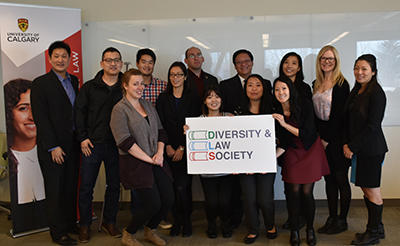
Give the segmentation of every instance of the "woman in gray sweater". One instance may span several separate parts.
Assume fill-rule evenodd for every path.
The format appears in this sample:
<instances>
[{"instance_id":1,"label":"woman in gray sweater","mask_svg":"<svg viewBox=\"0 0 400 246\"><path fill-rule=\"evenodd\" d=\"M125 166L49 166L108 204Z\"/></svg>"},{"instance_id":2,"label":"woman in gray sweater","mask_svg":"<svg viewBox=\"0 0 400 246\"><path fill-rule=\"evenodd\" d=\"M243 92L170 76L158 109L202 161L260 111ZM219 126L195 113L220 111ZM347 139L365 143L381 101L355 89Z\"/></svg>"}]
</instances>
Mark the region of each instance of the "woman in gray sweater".
<instances>
[{"instance_id":1,"label":"woman in gray sweater","mask_svg":"<svg viewBox=\"0 0 400 246\"><path fill-rule=\"evenodd\" d=\"M120 175L121 182L126 189L135 189L136 194L141 206L133 212L131 222L123 231L122 244L128 246L141 246L142 244L135 239L134 235L139 228L144 225L144 238L154 244L160 246L166 245L166 241L156 234L155 230L161 220L172 206L174 194L172 184L172 177L168 165L163 159L164 145L167 139L166 135L156 111L151 103L141 98L144 87L143 77L140 71L135 69L131 69L124 73L122 80L122 88L125 96L115 106L112 111L110 125L116 142L119 149Z\"/></svg>"}]
</instances>

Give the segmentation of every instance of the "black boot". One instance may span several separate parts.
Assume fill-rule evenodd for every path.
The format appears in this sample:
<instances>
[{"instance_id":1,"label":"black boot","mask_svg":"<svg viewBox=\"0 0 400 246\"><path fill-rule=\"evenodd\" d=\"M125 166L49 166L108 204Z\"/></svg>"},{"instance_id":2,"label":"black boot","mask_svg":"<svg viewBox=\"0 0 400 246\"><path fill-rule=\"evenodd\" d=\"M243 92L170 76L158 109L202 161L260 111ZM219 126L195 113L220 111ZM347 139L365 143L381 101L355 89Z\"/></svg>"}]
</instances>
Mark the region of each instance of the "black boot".
<instances>
[{"instance_id":1,"label":"black boot","mask_svg":"<svg viewBox=\"0 0 400 246\"><path fill-rule=\"evenodd\" d=\"M352 245L370 245L377 244L379 243L380 235L378 229L381 223L382 213L383 209L383 205L378 205L373 203L367 199L365 199L369 213L370 218L368 219L369 223L367 226L367 229L365 233L360 234L356 235L356 239L351 242Z\"/></svg>"},{"instance_id":2,"label":"black boot","mask_svg":"<svg viewBox=\"0 0 400 246\"><path fill-rule=\"evenodd\" d=\"M300 235L298 230L291 230L290 237L290 242L291 246L300 246L301 241L300 239Z\"/></svg>"},{"instance_id":3,"label":"black boot","mask_svg":"<svg viewBox=\"0 0 400 246\"><path fill-rule=\"evenodd\" d=\"M316 231L319 233L327 233L330 228L334 224L335 220L335 218L330 216L327 219L326 223Z\"/></svg>"},{"instance_id":4,"label":"black boot","mask_svg":"<svg viewBox=\"0 0 400 246\"><path fill-rule=\"evenodd\" d=\"M306 230L306 234L307 244L311 246L317 245L316 244L316 238L315 233L313 228L307 228Z\"/></svg>"}]
</instances>

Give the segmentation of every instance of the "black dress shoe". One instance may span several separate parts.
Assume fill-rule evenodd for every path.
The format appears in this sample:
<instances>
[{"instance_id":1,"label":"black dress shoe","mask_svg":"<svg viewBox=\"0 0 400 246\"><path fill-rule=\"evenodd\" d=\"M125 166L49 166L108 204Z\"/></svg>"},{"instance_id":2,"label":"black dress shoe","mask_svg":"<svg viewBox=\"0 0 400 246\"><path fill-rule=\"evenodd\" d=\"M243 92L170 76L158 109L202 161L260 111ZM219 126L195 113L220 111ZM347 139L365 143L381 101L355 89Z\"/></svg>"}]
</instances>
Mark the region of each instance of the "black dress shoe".
<instances>
[{"instance_id":1,"label":"black dress shoe","mask_svg":"<svg viewBox=\"0 0 400 246\"><path fill-rule=\"evenodd\" d=\"M175 237L173 236L178 236L180 234L181 230L181 226L177 225L173 225L169 233L170 236Z\"/></svg>"},{"instance_id":2,"label":"black dress shoe","mask_svg":"<svg viewBox=\"0 0 400 246\"><path fill-rule=\"evenodd\" d=\"M255 242L258 237L258 233L257 235L256 233L254 237L248 237L252 234L248 234L244 239L245 240L243 240L245 244L251 244Z\"/></svg>"},{"instance_id":3,"label":"black dress shoe","mask_svg":"<svg viewBox=\"0 0 400 246\"><path fill-rule=\"evenodd\" d=\"M206 233L208 237L212 239L217 238L217 229L216 222L214 221L210 222L208 222L208 227Z\"/></svg>"},{"instance_id":4,"label":"black dress shoe","mask_svg":"<svg viewBox=\"0 0 400 246\"><path fill-rule=\"evenodd\" d=\"M269 239L273 239L277 238L278 234L277 229L274 225L270 230L266 232L266 237ZM273 232L269 232L273 229L275 229L275 231Z\"/></svg>"},{"instance_id":5,"label":"black dress shoe","mask_svg":"<svg viewBox=\"0 0 400 246\"><path fill-rule=\"evenodd\" d=\"M338 219L327 229L326 234L337 234L346 231L348 228L347 221L344 219Z\"/></svg>"},{"instance_id":6,"label":"black dress shoe","mask_svg":"<svg viewBox=\"0 0 400 246\"><path fill-rule=\"evenodd\" d=\"M330 228L335 222L335 218L333 217L328 217L326 223L316 231L319 233L327 233Z\"/></svg>"},{"instance_id":7,"label":"black dress shoe","mask_svg":"<svg viewBox=\"0 0 400 246\"><path fill-rule=\"evenodd\" d=\"M68 246L73 245L77 245L77 240L76 240L72 238L68 235L66 235L68 234L64 235L57 239L53 239L53 242L60 245Z\"/></svg>"},{"instance_id":8,"label":"black dress shoe","mask_svg":"<svg viewBox=\"0 0 400 246\"><path fill-rule=\"evenodd\" d=\"M316 244L316 240L315 233L313 228L311 228L306 230L306 236L307 244L311 246L315 246Z\"/></svg>"},{"instance_id":9,"label":"black dress shoe","mask_svg":"<svg viewBox=\"0 0 400 246\"><path fill-rule=\"evenodd\" d=\"M217 233L216 229L210 228L208 228L206 232L208 238L213 239L217 238Z\"/></svg>"},{"instance_id":10,"label":"black dress shoe","mask_svg":"<svg viewBox=\"0 0 400 246\"><path fill-rule=\"evenodd\" d=\"M232 229L228 229L226 230L222 230L222 234L223 238L228 238L232 237L233 232Z\"/></svg>"},{"instance_id":11,"label":"black dress shoe","mask_svg":"<svg viewBox=\"0 0 400 246\"><path fill-rule=\"evenodd\" d=\"M297 230L292 230L290 234L290 242L291 246L300 246L300 241L301 243L299 231Z\"/></svg>"},{"instance_id":12,"label":"black dress shoe","mask_svg":"<svg viewBox=\"0 0 400 246\"><path fill-rule=\"evenodd\" d=\"M188 237L192 236L192 226L190 225L186 225L188 226L183 226L182 235L182 237Z\"/></svg>"}]
</instances>

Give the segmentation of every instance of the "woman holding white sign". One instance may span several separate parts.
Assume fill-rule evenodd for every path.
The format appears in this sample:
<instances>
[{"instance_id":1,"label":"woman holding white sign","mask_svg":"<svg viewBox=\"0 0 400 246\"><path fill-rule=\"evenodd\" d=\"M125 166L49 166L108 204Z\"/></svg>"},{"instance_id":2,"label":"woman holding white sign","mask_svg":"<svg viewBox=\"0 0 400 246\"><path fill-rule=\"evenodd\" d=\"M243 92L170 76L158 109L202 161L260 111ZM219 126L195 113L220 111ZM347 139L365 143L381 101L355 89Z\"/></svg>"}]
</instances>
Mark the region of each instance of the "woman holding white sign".
<instances>
[{"instance_id":1,"label":"woman holding white sign","mask_svg":"<svg viewBox=\"0 0 400 246\"><path fill-rule=\"evenodd\" d=\"M279 123L276 133L279 141L278 147L285 150L284 159L282 169L282 177L285 183L285 189L287 193L288 206L288 210L291 220L291 230L290 241L291 245L300 245L299 222L299 209L301 204L304 204L307 226L306 232L308 245L316 245L316 239L313 227L315 212L315 201L313 195L314 182L320 180L322 176L329 174L329 168L323 147L320 139L317 133L314 121L313 107L310 101L306 99L302 100L298 98L298 93L290 79L286 77L279 77L274 82L273 88L275 99L277 102L277 113L272 115Z\"/></svg>"},{"instance_id":2,"label":"woman holding white sign","mask_svg":"<svg viewBox=\"0 0 400 246\"><path fill-rule=\"evenodd\" d=\"M259 234L258 232L259 228L258 210L260 209L263 215L267 238L274 239L277 237L277 229L275 225L274 191L275 173L256 173L252 174L242 174L240 177L241 188L244 196L244 210L248 224L248 233L244 240L246 244L254 243ZM267 88L266 82L259 74L251 74L245 81L244 87L245 97L243 114L247 115L272 114L272 97L271 93Z\"/></svg>"},{"instance_id":3,"label":"woman holding white sign","mask_svg":"<svg viewBox=\"0 0 400 246\"><path fill-rule=\"evenodd\" d=\"M223 238L228 238L232 236L231 215L232 213L231 198L233 190L234 180L232 174L202 174L200 178L205 198L205 204L208 227L206 232L208 237L213 239L217 237L217 226L216 221L218 216L221 221L221 230ZM202 109L202 115L199 117L210 117L233 116L231 113L223 112L222 109L223 102L222 101L222 95L218 87L214 86L210 86L204 93L201 107ZM184 128L185 134L189 127L189 126L185 124Z\"/></svg>"}]
</instances>

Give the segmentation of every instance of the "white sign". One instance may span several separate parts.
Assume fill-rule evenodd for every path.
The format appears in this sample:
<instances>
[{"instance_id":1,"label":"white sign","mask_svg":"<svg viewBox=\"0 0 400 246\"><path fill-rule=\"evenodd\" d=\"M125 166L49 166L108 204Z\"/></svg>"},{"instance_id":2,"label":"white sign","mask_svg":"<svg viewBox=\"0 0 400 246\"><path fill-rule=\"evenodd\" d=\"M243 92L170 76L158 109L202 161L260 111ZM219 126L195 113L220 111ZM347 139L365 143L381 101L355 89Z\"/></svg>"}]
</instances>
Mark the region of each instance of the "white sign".
<instances>
[{"instance_id":1,"label":"white sign","mask_svg":"<svg viewBox=\"0 0 400 246\"><path fill-rule=\"evenodd\" d=\"M190 127L186 135L187 142L186 144L187 152L188 174L208 174L231 173L253 173L276 172L276 149L274 120L271 115L256 115L254 116L214 117L186 118L186 124Z\"/></svg>"}]
</instances>

